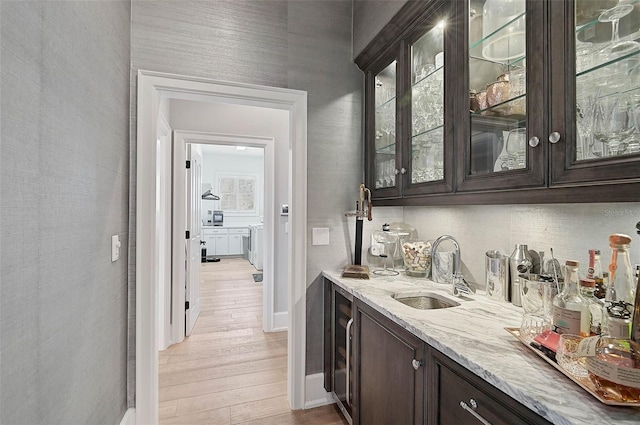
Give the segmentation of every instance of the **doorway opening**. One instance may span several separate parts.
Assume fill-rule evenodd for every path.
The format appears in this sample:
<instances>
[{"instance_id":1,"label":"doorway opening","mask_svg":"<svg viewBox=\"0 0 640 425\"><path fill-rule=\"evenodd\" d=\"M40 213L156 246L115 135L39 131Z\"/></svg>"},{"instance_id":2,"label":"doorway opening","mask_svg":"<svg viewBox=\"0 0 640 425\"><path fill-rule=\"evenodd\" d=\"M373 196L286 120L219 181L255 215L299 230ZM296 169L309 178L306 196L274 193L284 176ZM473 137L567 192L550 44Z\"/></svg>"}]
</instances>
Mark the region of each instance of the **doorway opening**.
<instances>
[{"instance_id":1,"label":"doorway opening","mask_svg":"<svg viewBox=\"0 0 640 425\"><path fill-rule=\"evenodd\" d=\"M136 423L157 423L158 407L158 379L157 324L157 291L160 262L158 256L160 240L157 233L166 223L166 218L156 210L158 198L157 181L162 172L158 163L158 118L161 98L192 100L254 106L284 110L289 114L290 196L291 204L288 208L289 227L287 237L289 245L287 305L288 309L287 374L287 398L292 409L304 408L305 389L306 258L306 93L301 91L224 82L144 71L138 71L138 78L136 224L136 362ZM268 211L265 202L265 221L268 214L275 215L275 207Z\"/></svg>"}]
</instances>

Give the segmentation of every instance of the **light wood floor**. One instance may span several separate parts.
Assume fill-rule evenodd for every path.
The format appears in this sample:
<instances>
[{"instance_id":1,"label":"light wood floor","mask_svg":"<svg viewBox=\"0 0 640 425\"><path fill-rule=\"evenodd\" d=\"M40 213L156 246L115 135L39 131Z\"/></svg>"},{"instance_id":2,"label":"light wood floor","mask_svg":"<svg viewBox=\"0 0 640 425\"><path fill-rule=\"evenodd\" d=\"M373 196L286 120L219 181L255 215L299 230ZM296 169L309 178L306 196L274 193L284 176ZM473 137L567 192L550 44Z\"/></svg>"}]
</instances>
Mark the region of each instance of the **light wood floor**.
<instances>
[{"instance_id":1,"label":"light wood floor","mask_svg":"<svg viewBox=\"0 0 640 425\"><path fill-rule=\"evenodd\" d=\"M262 284L254 282L252 276L256 271L248 261L239 259L223 259L219 262L202 264L201 311L193 332L183 343L174 345L159 353L159 415L161 424L175 424L196 425L200 424L223 425L239 424L282 425L348 425L333 405L300 411L290 411L286 397L287 332L262 333Z\"/></svg>"}]
</instances>

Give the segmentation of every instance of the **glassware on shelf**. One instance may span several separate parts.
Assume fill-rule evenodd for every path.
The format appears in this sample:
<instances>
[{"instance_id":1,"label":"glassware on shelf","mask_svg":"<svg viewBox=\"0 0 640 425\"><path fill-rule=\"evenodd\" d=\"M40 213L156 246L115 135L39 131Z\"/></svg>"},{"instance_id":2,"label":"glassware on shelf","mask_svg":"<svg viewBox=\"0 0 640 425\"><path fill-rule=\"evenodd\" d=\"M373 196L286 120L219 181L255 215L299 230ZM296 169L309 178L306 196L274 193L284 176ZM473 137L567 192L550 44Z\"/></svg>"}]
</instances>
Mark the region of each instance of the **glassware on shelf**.
<instances>
[{"instance_id":1,"label":"glassware on shelf","mask_svg":"<svg viewBox=\"0 0 640 425\"><path fill-rule=\"evenodd\" d=\"M526 32L525 31L526 21L525 16L526 4L525 0L487 0L483 7L483 18L482 22L484 43L482 51L484 58L498 62L503 62L522 57L525 53Z\"/></svg>"},{"instance_id":2,"label":"glassware on shelf","mask_svg":"<svg viewBox=\"0 0 640 425\"><path fill-rule=\"evenodd\" d=\"M611 43L600 51L608 58L615 58L632 52L640 49L640 43L634 40L627 40L621 41L619 34L619 23L620 19L630 14L634 10L634 5L627 1L620 0L618 4L615 6L602 12L598 19L599 22L611 22L612 26L612 32Z\"/></svg>"},{"instance_id":3,"label":"glassware on shelf","mask_svg":"<svg viewBox=\"0 0 640 425\"><path fill-rule=\"evenodd\" d=\"M509 170L526 168L527 139L526 138L526 128L518 128L510 131L509 132L506 143L506 151L508 156L507 165Z\"/></svg>"}]
</instances>

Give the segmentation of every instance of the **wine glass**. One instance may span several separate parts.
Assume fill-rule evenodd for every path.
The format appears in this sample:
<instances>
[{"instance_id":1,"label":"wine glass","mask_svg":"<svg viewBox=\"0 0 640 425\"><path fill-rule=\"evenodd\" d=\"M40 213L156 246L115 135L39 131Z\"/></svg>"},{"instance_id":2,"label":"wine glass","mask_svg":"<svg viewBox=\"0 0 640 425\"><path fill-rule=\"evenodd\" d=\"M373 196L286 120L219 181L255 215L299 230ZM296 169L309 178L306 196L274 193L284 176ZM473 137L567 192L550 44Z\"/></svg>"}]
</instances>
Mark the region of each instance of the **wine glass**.
<instances>
[{"instance_id":1,"label":"wine glass","mask_svg":"<svg viewBox=\"0 0 640 425\"><path fill-rule=\"evenodd\" d=\"M526 128L519 128L510 130L507 138L506 147L508 158L508 166L509 170L526 168Z\"/></svg>"},{"instance_id":2,"label":"wine glass","mask_svg":"<svg viewBox=\"0 0 640 425\"><path fill-rule=\"evenodd\" d=\"M582 160L587 159L592 156L589 150L591 145L590 141L595 109L595 95L585 95L578 99L577 98L576 119L579 141L577 148L576 160Z\"/></svg>"},{"instance_id":3,"label":"wine glass","mask_svg":"<svg viewBox=\"0 0 640 425\"><path fill-rule=\"evenodd\" d=\"M600 51L610 58L612 58L629 53L640 48L640 43L630 40L620 41L619 32L619 20L632 12L634 8L633 4L630 4L620 0L618 4L612 8L606 10L599 16L598 21L603 22L611 22L612 26L612 36L611 43Z\"/></svg>"}]
</instances>

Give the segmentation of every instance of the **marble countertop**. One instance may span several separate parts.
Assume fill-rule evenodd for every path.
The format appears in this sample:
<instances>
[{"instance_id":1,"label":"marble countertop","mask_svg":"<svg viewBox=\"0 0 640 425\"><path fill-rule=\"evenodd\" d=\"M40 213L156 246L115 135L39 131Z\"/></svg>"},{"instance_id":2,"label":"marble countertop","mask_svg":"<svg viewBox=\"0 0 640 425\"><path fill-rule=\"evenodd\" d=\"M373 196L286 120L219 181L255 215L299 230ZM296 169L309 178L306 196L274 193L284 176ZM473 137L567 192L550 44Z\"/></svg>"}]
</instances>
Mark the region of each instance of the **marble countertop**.
<instances>
[{"instance_id":1,"label":"marble countertop","mask_svg":"<svg viewBox=\"0 0 640 425\"><path fill-rule=\"evenodd\" d=\"M408 278L403 274L393 277L372 275L370 280L342 278L341 271L323 271L324 276L452 359L554 424L590 425L595 424L640 424L640 409L631 407L616 407L603 404L537 356L503 328L508 327L519 327L522 314L522 309L511 304L490 300L481 292L472 296L473 300L463 300L449 295L449 285L437 284L425 279ZM419 291L433 292L459 302L460 306L436 310L418 310L407 306L391 298L394 294Z\"/></svg>"}]
</instances>

